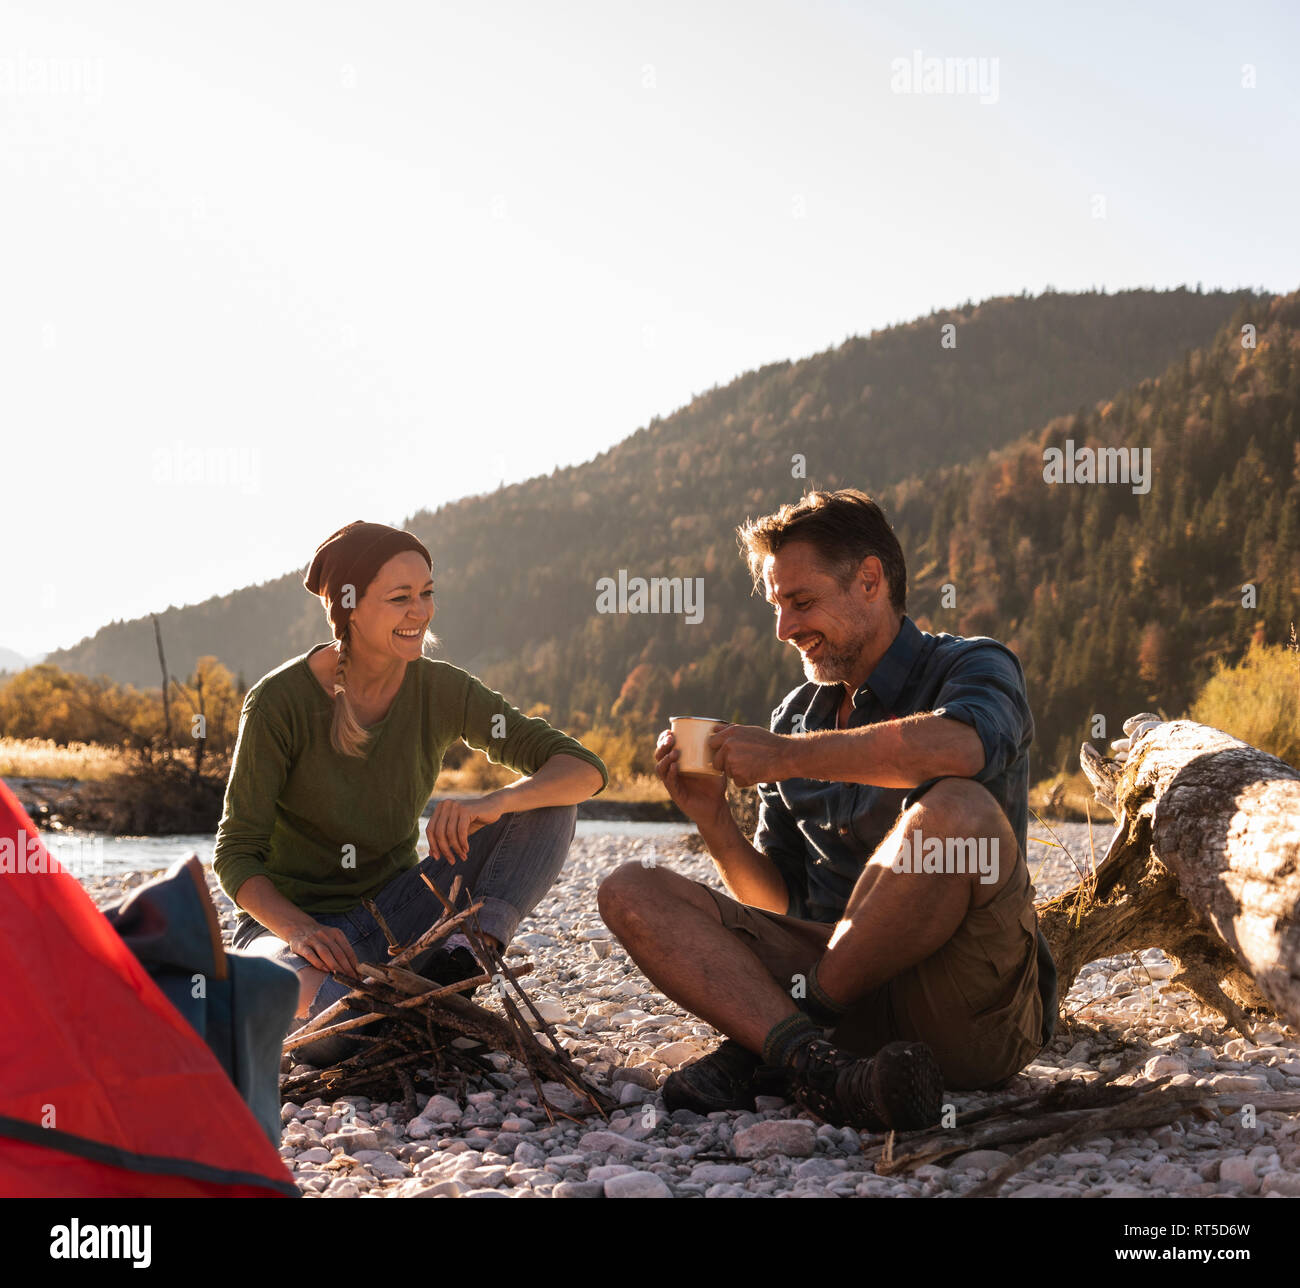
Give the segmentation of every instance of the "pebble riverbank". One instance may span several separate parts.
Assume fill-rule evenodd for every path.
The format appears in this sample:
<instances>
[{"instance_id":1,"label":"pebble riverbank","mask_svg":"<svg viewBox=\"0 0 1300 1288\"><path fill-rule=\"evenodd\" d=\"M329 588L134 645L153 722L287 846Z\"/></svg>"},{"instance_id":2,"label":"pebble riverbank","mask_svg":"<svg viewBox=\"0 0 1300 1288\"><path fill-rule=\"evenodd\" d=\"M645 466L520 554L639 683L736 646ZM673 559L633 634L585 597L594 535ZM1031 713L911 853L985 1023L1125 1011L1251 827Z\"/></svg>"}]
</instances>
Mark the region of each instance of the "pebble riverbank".
<instances>
[{"instance_id":1,"label":"pebble riverbank","mask_svg":"<svg viewBox=\"0 0 1300 1288\"><path fill-rule=\"evenodd\" d=\"M1010 1155L987 1149L904 1175L878 1176L861 1151L881 1139L819 1123L783 1101L760 1098L757 1113L665 1114L657 1087L672 1069L713 1048L717 1034L656 992L605 928L596 909L596 888L623 861L653 861L719 886L709 858L680 845L610 834L577 838L558 884L522 927L509 952L537 963L524 984L587 1077L612 1092L621 1106L608 1120L550 1124L521 1065L502 1053L491 1057L497 1072L469 1089L463 1104L444 1096L420 1097L420 1117L405 1123L401 1105L356 1099L283 1105L282 1155L305 1197L864 1197L961 1195ZM1094 1079L1117 1067L1131 1067L1121 1083L1173 1074L1173 1084L1205 1086L1224 1093L1300 1091L1300 1036L1290 1027L1260 1031L1248 1042L1192 997L1167 985L1174 966L1157 950L1091 962L1069 989L1056 1039L999 1094L1037 1092L1069 1078ZM1013 1197L1300 1196L1300 1114L1261 1110L1252 1127L1237 1117L1106 1134L1039 1160L1009 1181L1002 1192ZM1053 824L1057 847L1031 838L1029 858L1039 901L1069 888L1089 853L1087 826ZM137 873L86 882L98 904L109 903L151 874ZM227 939L236 911L208 873ZM989 1093L950 1093L959 1113L990 1099ZM575 1104L566 1089L547 1083L546 1093L560 1109ZM1092 834L1098 860L1109 842L1111 827ZM1034 823L1030 836L1053 839Z\"/></svg>"}]
</instances>

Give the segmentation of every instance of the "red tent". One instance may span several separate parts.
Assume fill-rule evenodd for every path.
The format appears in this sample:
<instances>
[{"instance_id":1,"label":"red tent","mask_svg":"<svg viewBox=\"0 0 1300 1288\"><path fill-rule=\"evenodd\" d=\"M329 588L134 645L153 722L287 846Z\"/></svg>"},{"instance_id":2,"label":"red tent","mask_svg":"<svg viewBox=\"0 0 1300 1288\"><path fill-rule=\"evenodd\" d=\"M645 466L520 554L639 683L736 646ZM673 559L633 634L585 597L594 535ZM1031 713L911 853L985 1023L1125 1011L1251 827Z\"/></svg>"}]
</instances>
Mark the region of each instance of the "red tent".
<instances>
[{"instance_id":1,"label":"red tent","mask_svg":"<svg viewBox=\"0 0 1300 1288\"><path fill-rule=\"evenodd\" d=\"M72 875L53 865L36 829L8 787L0 780L0 1108L0 1196L292 1196L298 1192L276 1150L207 1045L172 1006Z\"/></svg>"}]
</instances>

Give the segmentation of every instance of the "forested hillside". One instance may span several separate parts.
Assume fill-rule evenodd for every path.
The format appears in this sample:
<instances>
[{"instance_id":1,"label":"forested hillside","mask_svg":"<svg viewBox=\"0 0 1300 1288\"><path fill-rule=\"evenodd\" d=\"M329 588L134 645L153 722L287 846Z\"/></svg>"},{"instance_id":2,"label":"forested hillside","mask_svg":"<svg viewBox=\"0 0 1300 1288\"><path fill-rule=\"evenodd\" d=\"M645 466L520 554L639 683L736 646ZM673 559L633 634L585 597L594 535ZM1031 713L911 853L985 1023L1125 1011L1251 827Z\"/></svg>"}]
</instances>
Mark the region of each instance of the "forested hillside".
<instances>
[{"instance_id":1,"label":"forested hillside","mask_svg":"<svg viewBox=\"0 0 1300 1288\"><path fill-rule=\"evenodd\" d=\"M1046 772L1075 751L1094 712L1117 720L1144 705L1178 706L1206 678L1215 655L1243 648L1260 621L1270 642L1281 639L1300 599L1300 466L1296 459L1297 301L1183 291L1003 298L914 321L796 363L776 363L702 395L586 464L412 517L408 523L434 551L442 655L478 673L524 708L542 704L556 722L576 730L614 723L645 730L679 709L763 722L778 697L801 678L794 651L774 641L769 608L753 596L733 538L736 524L816 486L859 486L877 496L896 525L909 564L909 612L924 628L1000 637L1022 655L1039 730L1034 772ZM327 635L322 612L294 575L159 616L176 672L212 654L250 681ZM1154 481L1143 496L1119 485L1050 485L1043 480L1043 450L1071 438L1075 445L1150 447ZM157 681L149 623L117 623L48 660L65 668L147 685ZM597 612L597 582L623 569L631 576L702 578L703 618ZM1244 581L1258 584L1258 610L1240 607ZM1257 348L1242 348L1241 324L1258 326ZM304 557L325 533L304 533ZM940 607L945 583L956 604Z\"/></svg>"}]
</instances>

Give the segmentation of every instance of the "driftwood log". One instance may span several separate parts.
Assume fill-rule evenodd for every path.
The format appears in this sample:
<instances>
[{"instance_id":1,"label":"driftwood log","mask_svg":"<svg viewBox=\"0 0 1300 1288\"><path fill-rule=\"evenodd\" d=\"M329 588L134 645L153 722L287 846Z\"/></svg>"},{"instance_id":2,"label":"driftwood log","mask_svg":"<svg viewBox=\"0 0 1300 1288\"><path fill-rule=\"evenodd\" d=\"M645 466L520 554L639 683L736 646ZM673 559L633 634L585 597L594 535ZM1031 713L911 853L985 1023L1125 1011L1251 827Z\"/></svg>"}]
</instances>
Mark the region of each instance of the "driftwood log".
<instances>
[{"instance_id":1,"label":"driftwood log","mask_svg":"<svg viewBox=\"0 0 1300 1288\"><path fill-rule=\"evenodd\" d=\"M1081 764L1099 799L1116 817L1118 828L1104 860L1076 886L1039 908L1040 925L1057 963L1061 998L1085 963L1128 950L1160 947L1178 966L1170 983L1186 989L1250 1038L1254 1024L1273 1015L1290 1024L1300 1023L1300 772L1288 764L1217 729L1186 720L1167 722L1147 713L1124 722L1130 738L1125 763L1100 756L1089 743L1081 748Z\"/></svg>"}]
</instances>

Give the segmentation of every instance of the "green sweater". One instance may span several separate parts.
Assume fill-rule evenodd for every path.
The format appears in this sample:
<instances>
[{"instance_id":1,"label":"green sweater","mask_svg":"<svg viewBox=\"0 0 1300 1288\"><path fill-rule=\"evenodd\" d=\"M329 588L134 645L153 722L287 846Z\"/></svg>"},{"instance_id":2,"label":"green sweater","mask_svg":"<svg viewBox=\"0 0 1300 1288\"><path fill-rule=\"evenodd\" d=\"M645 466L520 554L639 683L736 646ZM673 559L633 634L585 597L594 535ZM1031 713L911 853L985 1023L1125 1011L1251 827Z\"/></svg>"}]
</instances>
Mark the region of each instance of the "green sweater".
<instances>
[{"instance_id":1,"label":"green sweater","mask_svg":"<svg viewBox=\"0 0 1300 1288\"><path fill-rule=\"evenodd\" d=\"M416 863L420 821L449 745L459 738L521 774L532 775L555 753L574 756L596 766L608 786L608 774L601 759L540 718L529 718L468 673L448 663L421 658L409 664L387 716L370 728L371 741L364 759L340 755L329 743L333 705L306 662L315 648L264 676L246 695L215 848L214 871L231 899L250 876L267 875L280 893L309 914L347 912Z\"/></svg>"}]
</instances>

